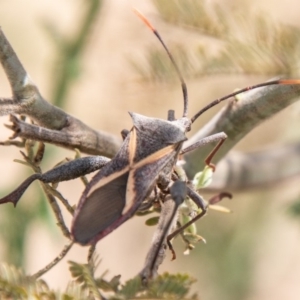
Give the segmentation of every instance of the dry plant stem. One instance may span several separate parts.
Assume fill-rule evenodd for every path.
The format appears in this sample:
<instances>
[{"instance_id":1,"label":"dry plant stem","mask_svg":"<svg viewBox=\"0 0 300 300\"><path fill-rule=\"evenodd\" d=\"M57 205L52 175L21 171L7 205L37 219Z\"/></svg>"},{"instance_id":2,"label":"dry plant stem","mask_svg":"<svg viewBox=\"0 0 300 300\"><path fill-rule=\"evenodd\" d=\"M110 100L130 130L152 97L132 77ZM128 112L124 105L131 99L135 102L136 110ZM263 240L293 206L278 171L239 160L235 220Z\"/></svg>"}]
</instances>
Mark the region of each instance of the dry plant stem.
<instances>
[{"instance_id":1,"label":"dry plant stem","mask_svg":"<svg viewBox=\"0 0 300 300\"><path fill-rule=\"evenodd\" d=\"M77 147L80 151L92 154L97 154L112 157L119 148L122 140L103 132L98 132L92 129L79 120L67 114L63 111L44 100L37 87L33 82L19 60L19 59L0 28L0 60L9 81L12 91L13 97L10 99L0 99L0 116L11 114L22 114L27 116L34 120L39 126L48 128L55 132L48 141L61 146L69 148L73 148ZM62 139L61 134L67 142L60 144ZM60 137L59 141L55 141L58 135ZM34 132L30 138L34 139ZM38 137L34 140L39 140Z\"/></svg>"},{"instance_id":2,"label":"dry plant stem","mask_svg":"<svg viewBox=\"0 0 300 300\"><path fill-rule=\"evenodd\" d=\"M61 202L69 212L72 216L74 213L74 209L69 203L62 195L62 194L52 187L53 186L48 185L48 189L50 190L51 194L52 194L61 201Z\"/></svg>"},{"instance_id":3,"label":"dry plant stem","mask_svg":"<svg viewBox=\"0 0 300 300\"><path fill-rule=\"evenodd\" d=\"M63 234L66 238L70 239L70 233L66 225L65 224L61 211L56 201L54 196L51 193L51 189L49 189L47 184L41 183L43 189L47 197L49 203L53 211L57 221L57 224L60 228Z\"/></svg>"},{"instance_id":4,"label":"dry plant stem","mask_svg":"<svg viewBox=\"0 0 300 300\"><path fill-rule=\"evenodd\" d=\"M213 162L216 163L226 155L231 148L249 132L259 124L275 114L298 100L300 95L300 85L278 85L261 88L242 94L227 105L201 129L191 138L187 142L183 147L187 147L198 140L202 138L218 132L224 132L229 136L215 156ZM184 166L189 178L191 178L204 167L204 160L215 145L209 145L188 153L184 156L186 163Z\"/></svg>"},{"instance_id":5,"label":"dry plant stem","mask_svg":"<svg viewBox=\"0 0 300 300\"><path fill-rule=\"evenodd\" d=\"M31 276L31 278L36 279L40 277L47 272L59 262L62 260L72 247L74 243L75 242L72 242L70 243L64 247L60 254L52 261L46 266L42 269L37 272Z\"/></svg>"},{"instance_id":6,"label":"dry plant stem","mask_svg":"<svg viewBox=\"0 0 300 300\"><path fill-rule=\"evenodd\" d=\"M162 206L158 224L153 237L150 248L147 254L143 269L139 274L144 284L146 284L152 278L156 277L159 266L161 265L166 255L166 245L165 241L169 231L171 233L176 226L177 219L174 213L177 213L175 201L170 197L168 197ZM168 229L166 232L166 227Z\"/></svg>"},{"instance_id":7,"label":"dry plant stem","mask_svg":"<svg viewBox=\"0 0 300 300\"><path fill-rule=\"evenodd\" d=\"M52 209L57 220L57 225L61 228L63 235L69 239L70 239L70 233L65 223L59 206L56 201L55 196L59 196L59 192L52 188L49 184L43 183L41 181L41 186L45 194ZM26 155L21 151L21 155L22 154L24 159L31 167L35 173L41 173L41 169L38 165L40 161L38 161L34 162L33 159L41 159L42 159L44 151L44 144L40 144L40 152L41 153L37 152L34 158L32 157L33 155L33 149L32 147L34 143L33 141L27 140L27 147L26 149L28 153L28 156ZM73 209L70 206L68 202L62 197L58 197L69 211L71 210L73 213Z\"/></svg>"},{"instance_id":8,"label":"dry plant stem","mask_svg":"<svg viewBox=\"0 0 300 300\"><path fill-rule=\"evenodd\" d=\"M91 245L89 249L88 254L87 261L90 262L91 262L92 258L96 248L96 245Z\"/></svg>"},{"instance_id":9,"label":"dry plant stem","mask_svg":"<svg viewBox=\"0 0 300 300\"><path fill-rule=\"evenodd\" d=\"M25 142L24 144L24 140L19 141L17 140L15 141L9 140L1 142L0 141L0 145L5 146L14 146L20 148L24 148Z\"/></svg>"}]
</instances>

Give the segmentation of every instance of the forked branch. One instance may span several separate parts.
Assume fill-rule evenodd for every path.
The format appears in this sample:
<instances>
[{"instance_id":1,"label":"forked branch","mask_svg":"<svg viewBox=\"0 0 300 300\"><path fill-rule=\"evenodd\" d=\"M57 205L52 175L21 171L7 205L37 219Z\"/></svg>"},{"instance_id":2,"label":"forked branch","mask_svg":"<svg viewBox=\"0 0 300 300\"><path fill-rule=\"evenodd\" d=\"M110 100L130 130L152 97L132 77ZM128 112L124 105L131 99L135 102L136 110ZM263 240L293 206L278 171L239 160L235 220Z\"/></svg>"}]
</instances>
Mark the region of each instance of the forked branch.
<instances>
[{"instance_id":1,"label":"forked branch","mask_svg":"<svg viewBox=\"0 0 300 300\"><path fill-rule=\"evenodd\" d=\"M55 106L46 101L42 96L37 87L33 82L18 58L16 54L6 38L2 30L0 28L0 60L9 81L13 95L11 99L0 99L0 116L11 114L21 114L30 117L34 122L40 126L48 129L48 142L72 149L76 148L90 154L106 155L104 156L112 157L120 147L121 140L112 135L102 132L98 132L92 129L82 122ZM39 132L39 130L35 131L33 127L23 122L19 123L14 119L15 125L16 136L30 138L39 141L44 141Z\"/></svg>"}]
</instances>

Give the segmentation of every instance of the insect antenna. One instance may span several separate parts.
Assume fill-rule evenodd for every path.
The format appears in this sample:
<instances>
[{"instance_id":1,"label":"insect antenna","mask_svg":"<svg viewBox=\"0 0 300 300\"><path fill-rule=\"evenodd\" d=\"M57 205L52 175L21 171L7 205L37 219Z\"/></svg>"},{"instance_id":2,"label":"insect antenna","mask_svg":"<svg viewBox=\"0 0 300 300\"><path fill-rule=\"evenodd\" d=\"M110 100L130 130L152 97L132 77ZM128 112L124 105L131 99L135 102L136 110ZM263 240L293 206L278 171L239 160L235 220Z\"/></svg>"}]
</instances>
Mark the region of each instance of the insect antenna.
<instances>
[{"instance_id":1,"label":"insect antenna","mask_svg":"<svg viewBox=\"0 0 300 300\"><path fill-rule=\"evenodd\" d=\"M183 117L187 117L188 103L188 95L187 88L186 84L178 67L170 51L169 50L161 37L158 32L149 21L141 12L134 8L133 9L133 10L136 14L156 36L164 48L171 61L180 80L182 89L184 102Z\"/></svg>"},{"instance_id":2,"label":"insect antenna","mask_svg":"<svg viewBox=\"0 0 300 300\"><path fill-rule=\"evenodd\" d=\"M206 111L208 110L219 103L227 99L247 91L255 89L261 87L273 85L285 85L300 84L300 80L294 79L286 79L282 80L276 80L270 81L247 87L227 95L221 98L214 100L199 111L191 118L191 122L193 123L196 119Z\"/></svg>"}]
</instances>

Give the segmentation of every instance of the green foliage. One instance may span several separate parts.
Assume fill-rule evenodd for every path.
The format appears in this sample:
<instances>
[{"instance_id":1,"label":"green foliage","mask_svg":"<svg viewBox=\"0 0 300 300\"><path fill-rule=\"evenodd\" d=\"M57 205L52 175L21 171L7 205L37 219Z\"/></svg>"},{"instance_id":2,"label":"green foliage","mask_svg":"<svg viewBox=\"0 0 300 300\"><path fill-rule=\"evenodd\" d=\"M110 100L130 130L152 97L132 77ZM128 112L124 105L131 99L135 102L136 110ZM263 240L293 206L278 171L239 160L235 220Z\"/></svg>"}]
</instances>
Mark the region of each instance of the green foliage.
<instances>
[{"instance_id":1,"label":"green foliage","mask_svg":"<svg viewBox=\"0 0 300 300\"><path fill-rule=\"evenodd\" d=\"M208 166L205 166L204 170L195 174L193 181L193 185L194 185L196 189L200 189L209 186L209 185L212 181L213 172L214 172L212 168Z\"/></svg>"},{"instance_id":2,"label":"green foliage","mask_svg":"<svg viewBox=\"0 0 300 300\"><path fill-rule=\"evenodd\" d=\"M0 264L0 299L22 299L53 300L59 299L66 300L90 300L103 299L114 300L155 299L194 300L198 299L196 294L189 295L191 286L196 281L188 275L179 274L173 275L165 273L152 281L147 287L143 285L139 276L129 280L122 285L120 281L120 276L114 276L111 280L107 281L103 277L97 278L94 277L94 267L90 264L81 264L74 262L69 262L71 275L74 279L67 287L65 292L58 292L51 290L43 280L38 280L26 275L21 271L12 266L4 264Z\"/></svg>"},{"instance_id":3,"label":"green foliage","mask_svg":"<svg viewBox=\"0 0 300 300\"><path fill-rule=\"evenodd\" d=\"M171 275L167 273L162 274L164 275L159 276L156 280L152 282L150 288L149 297L154 297L154 299L159 299L160 297L163 299L198 299L195 294L188 298L186 297L189 292L190 286L196 281L188 276L190 275L182 274Z\"/></svg>"},{"instance_id":4,"label":"green foliage","mask_svg":"<svg viewBox=\"0 0 300 300\"><path fill-rule=\"evenodd\" d=\"M196 294L189 295L191 286L195 281L195 280L188 275L180 274L173 275L166 273L164 273L149 283L147 287L143 286L141 280L139 276L129 280L123 285L119 285L118 289L114 295L107 298L113 300L120 300L143 299L179 299L183 300L194 299L198 299Z\"/></svg>"},{"instance_id":5,"label":"green foliage","mask_svg":"<svg viewBox=\"0 0 300 300\"><path fill-rule=\"evenodd\" d=\"M57 299L52 297L54 296L53 291L50 291L46 283L42 280L36 280L32 279L24 274L21 270L16 269L14 266L10 266L6 264L2 263L0 266L0 299L28 299L31 297L36 297L32 299ZM47 297L43 296L47 295Z\"/></svg>"},{"instance_id":6,"label":"green foliage","mask_svg":"<svg viewBox=\"0 0 300 300\"><path fill-rule=\"evenodd\" d=\"M101 298L97 285L93 276L93 270L90 264L81 264L74 262L70 261L70 271L72 276L76 281L83 289L88 290L90 295L91 295L96 299L101 299Z\"/></svg>"},{"instance_id":7,"label":"green foliage","mask_svg":"<svg viewBox=\"0 0 300 300\"><path fill-rule=\"evenodd\" d=\"M158 224L159 218L160 217L156 216L151 218L150 218L146 220L145 224L148 226L154 226Z\"/></svg>"}]
</instances>

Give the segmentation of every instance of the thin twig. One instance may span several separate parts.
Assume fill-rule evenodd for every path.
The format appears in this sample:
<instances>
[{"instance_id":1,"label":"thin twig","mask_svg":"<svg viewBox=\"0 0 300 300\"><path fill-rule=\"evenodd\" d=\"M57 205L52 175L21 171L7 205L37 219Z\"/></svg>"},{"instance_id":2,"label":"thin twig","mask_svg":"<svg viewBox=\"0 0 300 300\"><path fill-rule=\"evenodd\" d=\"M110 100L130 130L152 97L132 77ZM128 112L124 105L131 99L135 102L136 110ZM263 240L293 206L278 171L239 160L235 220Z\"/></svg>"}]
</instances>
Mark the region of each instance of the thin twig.
<instances>
[{"instance_id":1,"label":"thin twig","mask_svg":"<svg viewBox=\"0 0 300 300\"><path fill-rule=\"evenodd\" d=\"M47 272L53 267L60 261L61 261L72 247L74 243L75 242L72 242L70 243L64 247L60 254L52 261L46 266L34 274L30 276L31 278L36 279L40 277Z\"/></svg>"},{"instance_id":2,"label":"thin twig","mask_svg":"<svg viewBox=\"0 0 300 300\"><path fill-rule=\"evenodd\" d=\"M46 195L49 203L53 211L57 221L57 224L60 228L63 234L66 238L70 239L70 233L66 225L65 224L60 208L56 201L55 197L52 195L51 190L48 185L48 184L41 183L41 184Z\"/></svg>"},{"instance_id":3,"label":"thin twig","mask_svg":"<svg viewBox=\"0 0 300 300\"><path fill-rule=\"evenodd\" d=\"M72 216L74 213L74 209L69 203L63 196L60 192L49 185L47 185L47 187L56 198L58 198L65 207L70 213Z\"/></svg>"},{"instance_id":4,"label":"thin twig","mask_svg":"<svg viewBox=\"0 0 300 300\"><path fill-rule=\"evenodd\" d=\"M90 262L91 261L96 248L96 245L91 245L93 246L90 246L88 253L87 261Z\"/></svg>"}]
</instances>

